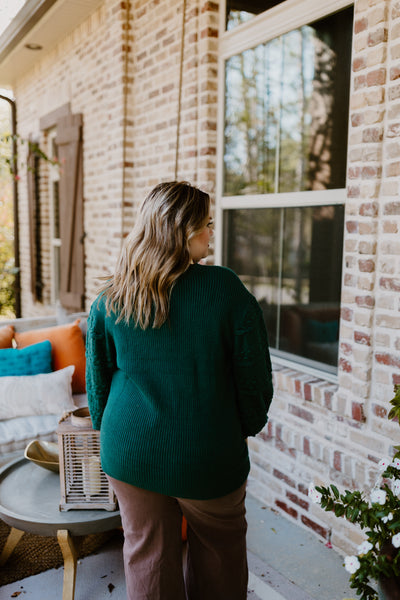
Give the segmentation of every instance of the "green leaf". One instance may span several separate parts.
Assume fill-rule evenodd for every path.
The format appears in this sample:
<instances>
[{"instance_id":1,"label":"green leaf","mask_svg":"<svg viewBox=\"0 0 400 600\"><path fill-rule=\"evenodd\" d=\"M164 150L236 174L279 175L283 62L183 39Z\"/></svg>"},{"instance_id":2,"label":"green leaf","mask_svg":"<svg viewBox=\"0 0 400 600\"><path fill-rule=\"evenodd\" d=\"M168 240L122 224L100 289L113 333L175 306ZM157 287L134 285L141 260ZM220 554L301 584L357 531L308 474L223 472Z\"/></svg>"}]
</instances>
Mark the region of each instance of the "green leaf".
<instances>
[{"instance_id":1,"label":"green leaf","mask_svg":"<svg viewBox=\"0 0 400 600\"><path fill-rule=\"evenodd\" d=\"M332 484L331 483L331 488L334 494L336 499L339 499L339 492L337 488L337 487Z\"/></svg>"}]
</instances>

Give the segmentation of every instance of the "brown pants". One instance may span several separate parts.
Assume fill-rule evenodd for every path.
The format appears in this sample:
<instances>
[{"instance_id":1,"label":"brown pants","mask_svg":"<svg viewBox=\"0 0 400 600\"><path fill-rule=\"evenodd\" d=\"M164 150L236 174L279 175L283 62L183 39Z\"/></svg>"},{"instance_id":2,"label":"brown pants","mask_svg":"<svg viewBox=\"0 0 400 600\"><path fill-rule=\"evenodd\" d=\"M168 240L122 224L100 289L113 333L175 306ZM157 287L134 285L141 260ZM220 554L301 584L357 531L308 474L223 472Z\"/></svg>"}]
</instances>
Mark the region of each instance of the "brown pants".
<instances>
[{"instance_id":1,"label":"brown pants","mask_svg":"<svg viewBox=\"0 0 400 600\"><path fill-rule=\"evenodd\" d=\"M141 489L109 477L110 482L118 498L125 538L123 553L128 600L245 600L247 596L247 583L248 577L246 547L245 484L235 491L223 497L211 500L191 500L171 497ZM187 519L187 553L184 561L181 529L182 515Z\"/></svg>"}]
</instances>

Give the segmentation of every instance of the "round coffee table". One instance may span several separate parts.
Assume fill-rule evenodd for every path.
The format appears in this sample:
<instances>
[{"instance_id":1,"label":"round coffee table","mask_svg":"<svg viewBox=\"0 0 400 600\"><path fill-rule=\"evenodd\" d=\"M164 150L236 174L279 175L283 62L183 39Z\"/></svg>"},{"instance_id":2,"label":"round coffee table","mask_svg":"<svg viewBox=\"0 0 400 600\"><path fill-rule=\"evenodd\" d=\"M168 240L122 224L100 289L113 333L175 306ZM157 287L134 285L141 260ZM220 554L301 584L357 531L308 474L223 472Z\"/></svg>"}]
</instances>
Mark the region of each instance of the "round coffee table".
<instances>
[{"instance_id":1,"label":"round coffee table","mask_svg":"<svg viewBox=\"0 0 400 600\"><path fill-rule=\"evenodd\" d=\"M63 554L64 564L63 600L74 600L77 558L73 537L102 532L119 527L121 523L119 511L91 510L72 510L64 513L59 510L60 496L60 483L58 474L44 469L23 458L19 458L0 469L0 518L12 528L0 556L0 566L4 564L25 532L47 536L56 536Z\"/></svg>"}]
</instances>

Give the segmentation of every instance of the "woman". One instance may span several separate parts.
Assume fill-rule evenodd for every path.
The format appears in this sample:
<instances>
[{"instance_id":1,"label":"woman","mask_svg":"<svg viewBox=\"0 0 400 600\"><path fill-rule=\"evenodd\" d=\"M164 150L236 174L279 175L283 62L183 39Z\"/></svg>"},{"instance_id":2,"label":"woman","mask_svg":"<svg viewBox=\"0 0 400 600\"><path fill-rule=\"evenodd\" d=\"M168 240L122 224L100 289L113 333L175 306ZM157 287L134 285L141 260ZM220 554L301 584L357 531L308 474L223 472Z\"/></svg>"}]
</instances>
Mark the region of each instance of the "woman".
<instances>
[{"instance_id":1,"label":"woman","mask_svg":"<svg viewBox=\"0 0 400 600\"><path fill-rule=\"evenodd\" d=\"M215 266L202 266L197 263L207 255L213 225L208 194L184 182L158 184L147 197L141 208L137 225L125 241L114 273L91 308L88 325L87 356L87 387L89 406L94 428L100 430L102 466L118 498L124 533L124 564L128 600L245 600L247 593L246 526L244 500L249 461L246 437L257 433L265 425L272 396L271 367L266 330L259 305L231 270ZM186 565L183 574L181 529L182 515L186 516L188 544Z\"/></svg>"}]
</instances>

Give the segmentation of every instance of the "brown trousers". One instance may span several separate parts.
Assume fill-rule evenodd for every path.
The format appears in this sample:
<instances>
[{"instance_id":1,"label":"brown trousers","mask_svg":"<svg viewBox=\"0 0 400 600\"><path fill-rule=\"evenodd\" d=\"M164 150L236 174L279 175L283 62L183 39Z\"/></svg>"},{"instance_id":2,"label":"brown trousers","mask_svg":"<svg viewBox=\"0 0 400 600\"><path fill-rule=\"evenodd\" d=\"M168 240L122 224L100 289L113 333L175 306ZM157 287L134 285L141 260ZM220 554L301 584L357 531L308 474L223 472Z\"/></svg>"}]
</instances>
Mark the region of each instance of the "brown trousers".
<instances>
[{"instance_id":1,"label":"brown trousers","mask_svg":"<svg viewBox=\"0 0 400 600\"><path fill-rule=\"evenodd\" d=\"M245 484L235 491L223 497L211 500L192 500L171 497L141 489L108 477L118 499L125 539L123 551L126 583L128 600L245 600L247 596L248 571L246 549ZM182 514L187 519L187 549L182 541Z\"/></svg>"}]
</instances>

